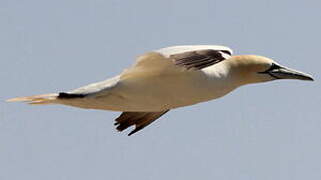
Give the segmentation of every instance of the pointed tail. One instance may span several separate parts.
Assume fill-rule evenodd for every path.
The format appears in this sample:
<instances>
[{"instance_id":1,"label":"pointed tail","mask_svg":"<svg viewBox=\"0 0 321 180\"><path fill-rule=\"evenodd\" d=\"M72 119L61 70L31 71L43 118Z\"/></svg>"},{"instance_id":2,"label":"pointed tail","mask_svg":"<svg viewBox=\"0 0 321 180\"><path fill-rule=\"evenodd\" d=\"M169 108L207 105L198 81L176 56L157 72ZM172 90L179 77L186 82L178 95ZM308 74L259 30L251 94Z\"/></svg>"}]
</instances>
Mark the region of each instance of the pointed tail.
<instances>
[{"instance_id":1,"label":"pointed tail","mask_svg":"<svg viewBox=\"0 0 321 180\"><path fill-rule=\"evenodd\" d=\"M33 96L19 97L6 100L8 102L25 102L29 104L37 105L48 104L53 104L57 100L58 94L54 93L49 94L37 95Z\"/></svg>"}]
</instances>

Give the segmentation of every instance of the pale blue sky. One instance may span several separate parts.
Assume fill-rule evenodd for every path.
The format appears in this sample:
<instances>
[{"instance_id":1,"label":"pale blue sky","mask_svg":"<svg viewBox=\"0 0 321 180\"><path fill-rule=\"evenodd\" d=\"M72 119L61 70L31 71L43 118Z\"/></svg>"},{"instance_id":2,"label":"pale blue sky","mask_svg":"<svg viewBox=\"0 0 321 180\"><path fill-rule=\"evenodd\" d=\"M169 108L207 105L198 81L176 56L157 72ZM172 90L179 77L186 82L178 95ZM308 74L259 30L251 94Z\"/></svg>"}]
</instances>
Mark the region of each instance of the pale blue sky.
<instances>
[{"instance_id":1,"label":"pale blue sky","mask_svg":"<svg viewBox=\"0 0 321 180\"><path fill-rule=\"evenodd\" d=\"M159 1L143 0L130 1L110 0L0 0L0 76L2 91L0 98L0 180L106 180L122 180L126 179L155 180L171 179L180 180L211 179L228 180L234 179L247 180L321 180L321 107L320 60L321 1L265 0L224 1L210 0L187 1L183 0L172 1L166 0ZM270 57L282 64L311 74L315 77L315 82L291 81L280 81L243 87L221 99L171 111L160 119L142 131L130 137L126 133L119 133L114 129L113 120L119 113L106 111L86 110L60 106L28 106L24 104L2 102L11 97L68 90L116 75L134 62L134 57L146 51L179 44L219 44L231 47L236 54L256 54Z\"/></svg>"}]
</instances>

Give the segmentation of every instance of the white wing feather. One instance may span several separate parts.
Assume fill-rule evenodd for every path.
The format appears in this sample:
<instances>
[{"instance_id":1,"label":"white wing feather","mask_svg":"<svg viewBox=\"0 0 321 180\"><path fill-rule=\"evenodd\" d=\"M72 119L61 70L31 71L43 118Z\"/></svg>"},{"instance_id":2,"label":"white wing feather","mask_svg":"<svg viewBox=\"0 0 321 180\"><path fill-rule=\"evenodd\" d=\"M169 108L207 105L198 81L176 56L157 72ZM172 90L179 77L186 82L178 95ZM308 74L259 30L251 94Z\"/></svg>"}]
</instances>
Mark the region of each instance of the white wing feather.
<instances>
[{"instance_id":1,"label":"white wing feather","mask_svg":"<svg viewBox=\"0 0 321 180\"><path fill-rule=\"evenodd\" d=\"M183 52L192 51L206 49L211 49L215 50L226 51L230 52L230 54L233 54L233 51L229 47L216 45L183 45L181 46L173 46L160 49L155 51L161 54L166 57L168 57L174 54L185 53Z\"/></svg>"},{"instance_id":2,"label":"white wing feather","mask_svg":"<svg viewBox=\"0 0 321 180\"><path fill-rule=\"evenodd\" d=\"M138 57L135 64L130 68L125 70L121 75L121 79L123 79L135 76L136 77L148 76L152 74L169 73L182 73L183 71L187 71L186 69L175 65L173 62L168 59L171 55L192 51L200 50L205 49L210 49L222 51L227 51L231 54L234 52L229 48L224 46L210 45L183 45L181 46L173 46L164 48L150 52ZM225 58L229 58L230 55L224 53ZM196 73L198 72L193 72Z\"/></svg>"}]
</instances>

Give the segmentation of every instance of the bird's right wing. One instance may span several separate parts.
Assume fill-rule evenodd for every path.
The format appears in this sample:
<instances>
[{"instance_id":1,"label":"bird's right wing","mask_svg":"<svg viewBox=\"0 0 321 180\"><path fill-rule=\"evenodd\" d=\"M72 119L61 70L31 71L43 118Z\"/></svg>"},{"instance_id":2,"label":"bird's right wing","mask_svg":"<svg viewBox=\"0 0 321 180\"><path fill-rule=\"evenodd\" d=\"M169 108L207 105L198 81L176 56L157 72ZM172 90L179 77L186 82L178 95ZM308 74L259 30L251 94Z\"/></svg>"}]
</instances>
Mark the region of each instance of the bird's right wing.
<instances>
[{"instance_id":1,"label":"bird's right wing","mask_svg":"<svg viewBox=\"0 0 321 180\"><path fill-rule=\"evenodd\" d=\"M116 129L119 131L122 131L133 125L135 126L135 129L128 134L129 136L137 132L147 126L160 117L169 111L170 110L164 110L166 111L156 112L124 112L116 119L115 120Z\"/></svg>"}]
</instances>

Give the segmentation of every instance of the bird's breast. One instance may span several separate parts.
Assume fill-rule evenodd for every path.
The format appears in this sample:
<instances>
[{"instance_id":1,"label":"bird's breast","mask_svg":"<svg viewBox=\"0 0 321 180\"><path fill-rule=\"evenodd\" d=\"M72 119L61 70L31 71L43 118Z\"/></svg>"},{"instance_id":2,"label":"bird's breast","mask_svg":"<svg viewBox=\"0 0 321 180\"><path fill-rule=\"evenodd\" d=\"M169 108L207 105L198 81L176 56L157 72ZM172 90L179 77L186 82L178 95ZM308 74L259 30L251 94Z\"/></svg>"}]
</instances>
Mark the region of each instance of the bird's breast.
<instances>
[{"instance_id":1,"label":"bird's breast","mask_svg":"<svg viewBox=\"0 0 321 180\"><path fill-rule=\"evenodd\" d=\"M123 80L111 93L113 96L114 105L123 106L119 108L135 111L157 111L191 105L217 98L223 96L232 90L232 89L221 80L216 78L210 77L203 73L181 73L183 74L156 76L149 76L144 78Z\"/></svg>"}]
</instances>

